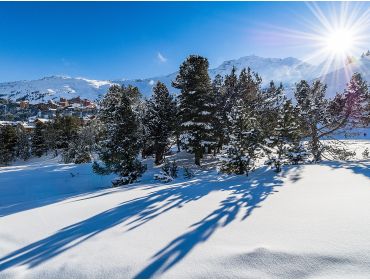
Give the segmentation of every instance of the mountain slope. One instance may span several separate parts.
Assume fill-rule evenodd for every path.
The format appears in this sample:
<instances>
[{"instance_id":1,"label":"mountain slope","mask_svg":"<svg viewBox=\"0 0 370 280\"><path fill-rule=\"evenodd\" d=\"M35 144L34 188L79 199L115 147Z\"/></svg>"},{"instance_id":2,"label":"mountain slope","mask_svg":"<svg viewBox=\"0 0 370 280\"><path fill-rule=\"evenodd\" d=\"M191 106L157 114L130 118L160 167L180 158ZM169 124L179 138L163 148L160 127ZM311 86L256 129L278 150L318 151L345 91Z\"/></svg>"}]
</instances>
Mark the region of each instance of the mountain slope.
<instances>
[{"instance_id":1,"label":"mountain slope","mask_svg":"<svg viewBox=\"0 0 370 280\"><path fill-rule=\"evenodd\" d=\"M26 99L32 102L40 102L58 99L61 97L70 98L79 96L86 99L95 100L100 95L104 94L113 83L137 86L143 95L147 97L151 95L154 84L158 81L162 82L174 93L178 93L177 89L172 88L171 83L176 78L177 72L168 75L143 79L107 81L91 80L83 78L75 78L59 76L53 76L31 81L23 81L0 83L0 97L8 97L13 100ZM241 69L249 67L256 72L262 77L264 87L273 79L276 83L282 82L288 95L292 95L294 84L302 79L312 80L320 76L321 66L316 66L303 62L298 59L290 57L282 59L280 58L265 58L252 55L233 60L225 61L219 67L208 70L212 79L218 74L223 76L229 73L234 65L239 73ZM336 70L320 78L328 84L328 96L333 96L336 91L342 91L345 87L352 73L357 71L363 74L366 80L370 80L370 62L369 58L364 58L342 69Z\"/></svg>"},{"instance_id":2,"label":"mountain slope","mask_svg":"<svg viewBox=\"0 0 370 280\"><path fill-rule=\"evenodd\" d=\"M30 100L32 102L40 102L59 99L60 97L69 98L80 96L94 101L100 94L104 94L113 83L109 81L105 81L91 80L83 78L74 78L62 76L50 76L38 80L10 82L0 84L0 98L5 96L13 100L24 99Z\"/></svg>"},{"instance_id":3,"label":"mountain slope","mask_svg":"<svg viewBox=\"0 0 370 280\"><path fill-rule=\"evenodd\" d=\"M236 67L238 73L244 68L250 67L253 71L258 73L262 78L264 86L268 85L271 80L273 80L278 83L282 82L286 88L291 88L294 84L302 79L306 79L310 80L316 78L319 74L319 68L315 66L301 61L295 58L290 57L282 59L280 58L265 58L253 55L240 58L239 59L226 61L216 68L208 70L212 79L219 74L223 76L229 74L234 66ZM137 86L144 95L149 96L153 85L158 80L166 84L166 86L170 88L173 93L178 91L171 86L171 81L175 79L177 72L176 72L166 76L137 80L116 81L117 83L130 84Z\"/></svg>"},{"instance_id":4,"label":"mountain slope","mask_svg":"<svg viewBox=\"0 0 370 280\"><path fill-rule=\"evenodd\" d=\"M352 75L357 72L361 74L366 81L370 82L370 57L365 57L353 62L340 69L331 72L319 78L321 81L327 84L327 92L331 97L337 92L342 93L346 87L347 84L350 80Z\"/></svg>"}]
</instances>

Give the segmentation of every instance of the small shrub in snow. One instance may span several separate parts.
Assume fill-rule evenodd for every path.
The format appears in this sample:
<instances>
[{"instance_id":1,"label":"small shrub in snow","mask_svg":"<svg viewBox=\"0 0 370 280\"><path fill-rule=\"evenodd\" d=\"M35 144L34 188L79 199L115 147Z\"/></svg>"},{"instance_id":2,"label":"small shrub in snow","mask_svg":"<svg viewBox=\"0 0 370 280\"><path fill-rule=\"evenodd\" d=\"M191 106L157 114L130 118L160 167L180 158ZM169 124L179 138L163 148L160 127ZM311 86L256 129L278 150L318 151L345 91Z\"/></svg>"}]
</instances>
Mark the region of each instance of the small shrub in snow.
<instances>
[{"instance_id":1,"label":"small shrub in snow","mask_svg":"<svg viewBox=\"0 0 370 280\"><path fill-rule=\"evenodd\" d=\"M163 172L161 172L157 174L154 174L154 179L165 183L171 182L173 179L172 177L168 175Z\"/></svg>"},{"instance_id":2,"label":"small shrub in snow","mask_svg":"<svg viewBox=\"0 0 370 280\"><path fill-rule=\"evenodd\" d=\"M178 176L178 168L177 164L175 160L173 160L170 167L170 174L172 178L177 178Z\"/></svg>"},{"instance_id":3,"label":"small shrub in snow","mask_svg":"<svg viewBox=\"0 0 370 280\"><path fill-rule=\"evenodd\" d=\"M357 152L346 150L348 149L338 147L330 146L326 146L326 151L335 159L341 160L344 161L349 160L354 157L355 157L356 153Z\"/></svg>"},{"instance_id":4,"label":"small shrub in snow","mask_svg":"<svg viewBox=\"0 0 370 280\"><path fill-rule=\"evenodd\" d=\"M184 177L185 179L189 179L193 177L194 177L194 173L192 172L190 168L186 167L184 167Z\"/></svg>"},{"instance_id":5,"label":"small shrub in snow","mask_svg":"<svg viewBox=\"0 0 370 280\"><path fill-rule=\"evenodd\" d=\"M362 157L365 159L369 159L370 153L369 155L369 150L367 147L362 153Z\"/></svg>"},{"instance_id":6,"label":"small shrub in snow","mask_svg":"<svg viewBox=\"0 0 370 280\"><path fill-rule=\"evenodd\" d=\"M162 170L158 173L154 175L154 179L166 183L171 181L175 179L173 178L177 178L178 168L177 164L175 160L170 163L167 159L162 167Z\"/></svg>"}]
</instances>

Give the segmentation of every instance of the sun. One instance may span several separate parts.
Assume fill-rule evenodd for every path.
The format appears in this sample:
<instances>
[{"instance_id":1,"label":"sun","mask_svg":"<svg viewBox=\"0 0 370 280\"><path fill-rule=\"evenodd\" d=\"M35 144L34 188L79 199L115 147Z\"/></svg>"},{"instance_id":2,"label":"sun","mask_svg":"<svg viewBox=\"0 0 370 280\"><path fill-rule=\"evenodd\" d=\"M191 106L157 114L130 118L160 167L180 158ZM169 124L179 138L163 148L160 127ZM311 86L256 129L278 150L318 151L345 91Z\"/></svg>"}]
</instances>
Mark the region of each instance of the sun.
<instances>
[{"instance_id":1,"label":"sun","mask_svg":"<svg viewBox=\"0 0 370 280\"><path fill-rule=\"evenodd\" d=\"M349 56L354 52L354 48L356 44L355 34L348 29L337 29L328 34L326 38L324 38L323 42L328 52L332 52L334 55L341 56Z\"/></svg>"},{"instance_id":2,"label":"sun","mask_svg":"<svg viewBox=\"0 0 370 280\"><path fill-rule=\"evenodd\" d=\"M300 25L293 29L270 25L265 37L278 44L286 44L292 50L296 50L304 55L300 57L303 62L318 66L321 72L317 76L321 76L340 68L350 69L350 68L361 64L360 56L370 48L370 6L363 2L329 2L324 5L319 4L315 2L306 2L309 12L300 17Z\"/></svg>"}]
</instances>

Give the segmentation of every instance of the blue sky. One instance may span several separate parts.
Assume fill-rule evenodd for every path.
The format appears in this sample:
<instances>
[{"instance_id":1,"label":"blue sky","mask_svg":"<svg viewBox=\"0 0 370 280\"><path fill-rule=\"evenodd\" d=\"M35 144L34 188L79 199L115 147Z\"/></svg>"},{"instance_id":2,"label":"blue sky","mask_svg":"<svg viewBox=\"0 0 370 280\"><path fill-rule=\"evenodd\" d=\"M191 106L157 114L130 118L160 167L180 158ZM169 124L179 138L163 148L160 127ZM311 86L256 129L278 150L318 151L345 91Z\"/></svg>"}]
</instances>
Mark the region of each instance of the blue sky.
<instances>
[{"instance_id":1,"label":"blue sky","mask_svg":"<svg viewBox=\"0 0 370 280\"><path fill-rule=\"evenodd\" d=\"M284 57L291 56L301 58L311 52L315 51L313 46L299 43L299 39L279 37L272 31L275 27L305 31L309 29L307 22L317 21L305 2L300 2L0 2L0 81L8 81L24 79L33 79L51 75L62 75L79 76L96 79L143 78L166 74L176 71L180 63L190 54L204 55L209 59L211 68L218 66L222 61L252 54L268 57ZM324 13L329 13L339 3L317 3Z\"/></svg>"}]
</instances>

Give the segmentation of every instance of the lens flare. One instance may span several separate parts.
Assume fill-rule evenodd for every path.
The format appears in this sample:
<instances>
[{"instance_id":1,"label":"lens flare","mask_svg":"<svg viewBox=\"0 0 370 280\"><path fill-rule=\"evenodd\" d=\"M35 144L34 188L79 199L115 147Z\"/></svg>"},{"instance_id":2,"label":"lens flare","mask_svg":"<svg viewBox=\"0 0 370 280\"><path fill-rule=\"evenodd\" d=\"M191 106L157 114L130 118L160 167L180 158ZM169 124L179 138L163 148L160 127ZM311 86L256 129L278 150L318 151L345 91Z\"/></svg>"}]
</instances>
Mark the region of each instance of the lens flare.
<instances>
[{"instance_id":1,"label":"lens flare","mask_svg":"<svg viewBox=\"0 0 370 280\"><path fill-rule=\"evenodd\" d=\"M320 8L318 3L312 2L305 2L311 13L307 15L296 15L300 22L300 29L291 29L266 25L264 37L269 38L278 44L284 44L284 48L300 53L305 50L305 56L300 58L305 62L321 66L321 76L340 68L350 68L357 59L364 52L370 49L370 12L368 4L365 8L366 3L356 2L336 2L328 3ZM349 65L349 60L352 64Z\"/></svg>"}]
</instances>

